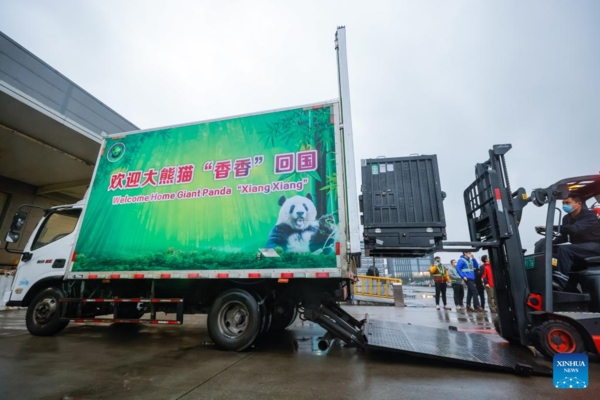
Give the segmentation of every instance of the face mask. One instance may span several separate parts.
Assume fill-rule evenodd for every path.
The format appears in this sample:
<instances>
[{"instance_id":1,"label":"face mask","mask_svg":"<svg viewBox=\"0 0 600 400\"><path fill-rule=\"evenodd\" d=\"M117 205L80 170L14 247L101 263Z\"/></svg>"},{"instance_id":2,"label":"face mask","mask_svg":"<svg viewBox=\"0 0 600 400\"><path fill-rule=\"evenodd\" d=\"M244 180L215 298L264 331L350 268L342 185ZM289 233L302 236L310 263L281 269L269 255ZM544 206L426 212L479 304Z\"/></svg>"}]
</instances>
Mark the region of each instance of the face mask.
<instances>
[{"instance_id":1,"label":"face mask","mask_svg":"<svg viewBox=\"0 0 600 400\"><path fill-rule=\"evenodd\" d=\"M574 212L574 209L572 205L564 204L562 207L565 212L570 214L570 213Z\"/></svg>"}]
</instances>

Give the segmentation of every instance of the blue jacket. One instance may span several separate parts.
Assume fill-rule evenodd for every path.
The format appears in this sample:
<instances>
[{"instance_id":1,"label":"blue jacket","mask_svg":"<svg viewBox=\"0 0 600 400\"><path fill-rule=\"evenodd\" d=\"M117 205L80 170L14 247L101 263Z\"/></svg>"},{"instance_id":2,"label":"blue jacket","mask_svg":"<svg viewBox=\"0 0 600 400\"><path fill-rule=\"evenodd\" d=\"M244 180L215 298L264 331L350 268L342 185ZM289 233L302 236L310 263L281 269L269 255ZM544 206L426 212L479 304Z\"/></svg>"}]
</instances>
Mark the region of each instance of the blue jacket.
<instances>
[{"instance_id":1,"label":"blue jacket","mask_svg":"<svg viewBox=\"0 0 600 400\"><path fill-rule=\"evenodd\" d=\"M480 268L476 259L471 259L473 260L467 259L464 255L459 258L456 266L456 270L460 277L464 279L465 277L470 280L474 280L475 278L474 270Z\"/></svg>"}]
</instances>

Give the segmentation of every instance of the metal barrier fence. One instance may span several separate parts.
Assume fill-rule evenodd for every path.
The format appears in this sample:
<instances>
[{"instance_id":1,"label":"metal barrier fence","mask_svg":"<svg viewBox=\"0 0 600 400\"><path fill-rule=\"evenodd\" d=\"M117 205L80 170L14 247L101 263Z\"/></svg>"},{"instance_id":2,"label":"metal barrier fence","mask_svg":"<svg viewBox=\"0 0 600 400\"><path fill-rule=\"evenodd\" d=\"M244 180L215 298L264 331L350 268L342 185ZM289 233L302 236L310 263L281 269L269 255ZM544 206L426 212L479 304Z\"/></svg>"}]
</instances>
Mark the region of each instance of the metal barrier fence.
<instances>
[{"instance_id":1,"label":"metal barrier fence","mask_svg":"<svg viewBox=\"0 0 600 400\"><path fill-rule=\"evenodd\" d=\"M367 296L381 298L394 299L392 283L402 283L401 279L378 277L362 275L358 275L358 282L355 283L354 288L354 294L357 295Z\"/></svg>"}]
</instances>

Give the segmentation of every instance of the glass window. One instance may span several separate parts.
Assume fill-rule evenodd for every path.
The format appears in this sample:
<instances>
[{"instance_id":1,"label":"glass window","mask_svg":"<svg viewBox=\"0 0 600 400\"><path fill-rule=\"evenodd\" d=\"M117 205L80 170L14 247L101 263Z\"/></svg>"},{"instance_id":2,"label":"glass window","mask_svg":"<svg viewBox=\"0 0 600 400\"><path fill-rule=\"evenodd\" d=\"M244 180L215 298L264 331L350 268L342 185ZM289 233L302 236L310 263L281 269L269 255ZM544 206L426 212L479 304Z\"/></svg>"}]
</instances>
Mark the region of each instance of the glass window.
<instances>
[{"instance_id":1,"label":"glass window","mask_svg":"<svg viewBox=\"0 0 600 400\"><path fill-rule=\"evenodd\" d=\"M79 218L81 211L80 209L72 209L70 210L58 211L51 214L44 222L39 232L37 233L36 238L32 246L31 250L35 250L62 238L73 232Z\"/></svg>"}]
</instances>

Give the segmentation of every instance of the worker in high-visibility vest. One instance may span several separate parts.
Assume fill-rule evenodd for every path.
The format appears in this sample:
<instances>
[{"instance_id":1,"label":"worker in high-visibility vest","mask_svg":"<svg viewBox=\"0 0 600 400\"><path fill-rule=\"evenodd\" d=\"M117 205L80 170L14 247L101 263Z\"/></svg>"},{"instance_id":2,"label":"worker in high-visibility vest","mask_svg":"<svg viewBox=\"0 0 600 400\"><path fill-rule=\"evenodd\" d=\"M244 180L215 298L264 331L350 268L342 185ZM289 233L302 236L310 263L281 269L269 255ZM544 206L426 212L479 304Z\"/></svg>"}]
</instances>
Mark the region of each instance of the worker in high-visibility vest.
<instances>
[{"instance_id":1,"label":"worker in high-visibility vest","mask_svg":"<svg viewBox=\"0 0 600 400\"><path fill-rule=\"evenodd\" d=\"M441 294L444 307L445 310L452 310L447 305L446 293L447 285L450 281L447 268L441 263L441 257L435 257L435 263L430 268L430 272L433 278L435 285L435 289L436 309L440 311L440 294Z\"/></svg>"},{"instance_id":2,"label":"worker in high-visibility vest","mask_svg":"<svg viewBox=\"0 0 600 400\"><path fill-rule=\"evenodd\" d=\"M458 274L456 271L457 260L453 259L451 261L451 266L448 270L448 274L450 278L454 295L454 301L457 311L464 309L464 288L465 284L462 278Z\"/></svg>"},{"instance_id":3,"label":"worker in high-visibility vest","mask_svg":"<svg viewBox=\"0 0 600 400\"><path fill-rule=\"evenodd\" d=\"M463 255L460 257L456 267L456 270L467 286L467 311L472 311L483 312L483 309L480 305L478 293L475 283L475 270L480 268L479 267L478 263L471 252L463 252ZM471 307L471 298L473 301L474 308Z\"/></svg>"}]
</instances>

